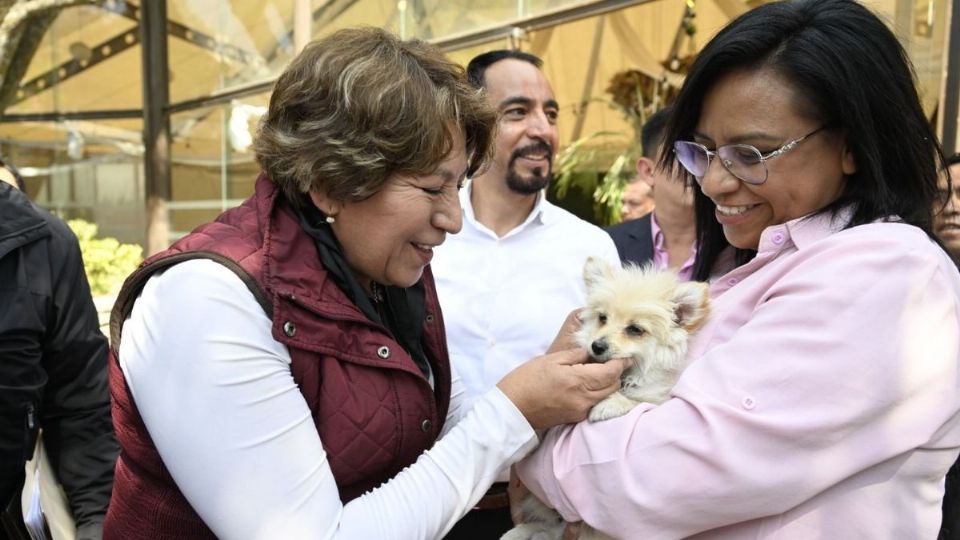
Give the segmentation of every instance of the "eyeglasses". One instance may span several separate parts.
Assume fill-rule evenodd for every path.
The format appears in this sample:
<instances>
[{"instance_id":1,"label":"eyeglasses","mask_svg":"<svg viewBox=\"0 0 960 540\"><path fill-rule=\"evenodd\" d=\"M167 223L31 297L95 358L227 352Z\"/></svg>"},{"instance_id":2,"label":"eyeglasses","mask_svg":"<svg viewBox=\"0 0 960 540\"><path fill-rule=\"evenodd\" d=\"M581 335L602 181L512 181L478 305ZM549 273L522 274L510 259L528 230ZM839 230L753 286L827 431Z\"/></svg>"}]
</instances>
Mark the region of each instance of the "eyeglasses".
<instances>
[{"instance_id":1,"label":"eyeglasses","mask_svg":"<svg viewBox=\"0 0 960 540\"><path fill-rule=\"evenodd\" d=\"M674 150L678 160L685 169L696 178L698 183L702 183L702 179L709 167L712 156L718 156L723 167L733 175L745 183L756 185L762 184L767 180L768 172L766 161L781 155L795 148L799 143L826 128L826 124L799 138L789 141L776 150L764 155L755 146L744 144L731 144L718 147L714 152L702 145L692 141L675 141Z\"/></svg>"}]
</instances>

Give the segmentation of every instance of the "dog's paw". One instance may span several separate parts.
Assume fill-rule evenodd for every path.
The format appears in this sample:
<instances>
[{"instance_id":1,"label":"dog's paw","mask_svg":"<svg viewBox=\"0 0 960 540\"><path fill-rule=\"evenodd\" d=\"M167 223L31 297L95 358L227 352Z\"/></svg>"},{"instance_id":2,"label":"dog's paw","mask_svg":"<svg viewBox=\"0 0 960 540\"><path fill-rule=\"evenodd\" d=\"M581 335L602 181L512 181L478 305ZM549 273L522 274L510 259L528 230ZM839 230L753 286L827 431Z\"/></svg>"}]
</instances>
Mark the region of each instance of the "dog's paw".
<instances>
[{"instance_id":1,"label":"dog's paw","mask_svg":"<svg viewBox=\"0 0 960 540\"><path fill-rule=\"evenodd\" d=\"M499 540L560 540L563 533L563 526L559 526L537 523L526 523L518 525L504 534Z\"/></svg>"},{"instance_id":2,"label":"dog's paw","mask_svg":"<svg viewBox=\"0 0 960 540\"><path fill-rule=\"evenodd\" d=\"M628 398L619 392L615 392L595 405L590 411L587 419L591 422L596 422L618 417L625 414L634 408L639 403Z\"/></svg>"}]
</instances>

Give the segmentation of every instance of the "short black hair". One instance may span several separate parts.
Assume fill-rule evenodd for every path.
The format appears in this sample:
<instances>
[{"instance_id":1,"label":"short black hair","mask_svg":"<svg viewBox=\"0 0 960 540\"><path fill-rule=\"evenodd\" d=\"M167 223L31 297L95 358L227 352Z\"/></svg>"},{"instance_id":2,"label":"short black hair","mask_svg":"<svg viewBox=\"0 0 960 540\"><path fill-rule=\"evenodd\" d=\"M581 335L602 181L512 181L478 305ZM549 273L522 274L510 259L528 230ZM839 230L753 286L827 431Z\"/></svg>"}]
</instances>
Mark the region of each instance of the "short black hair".
<instances>
[{"instance_id":1,"label":"short black hair","mask_svg":"<svg viewBox=\"0 0 960 540\"><path fill-rule=\"evenodd\" d=\"M672 110L672 106L665 106L650 116L641 128L641 143L643 156L650 159L656 159L658 150L663 140L664 130L671 114Z\"/></svg>"},{"instance_id":2,"label":"short black hair","mask_svg":"<svg viewBox=\"0 0 960 540\"><path fill-rule=\"evenodd\" d=\"M704 47L691 67L675 102L664 140L671 149L677 140L690 140L698 121L705 96L724 75L740 70L770 70L791 84L804 101L796 104L798 112L843 135L857 165L855 173L849 176L838 199L819 212L831 214L848 205L854 211L848 228L895 215L918 227L933 238L932 213L937 194L938 163L945 164L943 152L920 104L911 63L899 40L877 15L854 0L785 0L766 4L745 13L726 26ZM729 245L714 215L715 204L697 187L695 191L695 209L699 247L694 269L694 279L707 280L720 253ZM756 255L751 250L737 250L736 261L741 264ZM661 163L672 166L676 158L672 152L664 152Z\"/></svg>"},{"instance_id":3,"label":"short black hair","mask_svg":"<svg viewBox=\"0 0 960 540\"><path fill-rule=\"evenodd\" d=\"M25 192L25 183L23 178L17 168L10 164L5 162L0 158L0 168L6 169L11 173L15 180L17 188L21 191Z\"/></svg>"},{"instance_id":4,"label":"short black hair","mask_svg":"<svg viewBox=\"0 0 960 540\"><path fill-rule=\"evenodd\" d=\"M527 62L538 68L542 68L543 63L542 59L533 54L515 50L503 49L486 52L478 55L471 59L467 67L467 77L469 82L475 87L479 89L485 88L485 72L493 64L506 59L514 59Z\"/></svg>"}]
</instances>

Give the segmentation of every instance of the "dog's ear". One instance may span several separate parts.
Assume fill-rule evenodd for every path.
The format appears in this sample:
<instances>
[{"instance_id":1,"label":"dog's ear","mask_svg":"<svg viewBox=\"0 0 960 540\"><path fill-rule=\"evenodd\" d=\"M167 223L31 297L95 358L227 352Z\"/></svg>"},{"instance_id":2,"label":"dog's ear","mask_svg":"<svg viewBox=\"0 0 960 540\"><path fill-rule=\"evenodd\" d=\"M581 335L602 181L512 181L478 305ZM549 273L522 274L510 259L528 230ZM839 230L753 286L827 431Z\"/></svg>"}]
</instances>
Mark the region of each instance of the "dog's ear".
<instances>
[{"instance_id":1,"label":"dog's ear","mask_svg":"<svg viewBox=\"0 0 960 540\"><path fill-rule=\"evenodd\" d=\"M704 321L709 311L709 288L706 283L698 282L686 282L678 285L673 294L672 301L674 305L675 319L677 323L689 332L696 330Z\"/></svg>"},{"instance_id":2,"label":"dog's ear","mask_svg":"<svg viewBox=\"0 0 960 540\"><path fill-rule=\"evenodd\" d=\"M583 274L584 282L588 291L598 284L609 279L613 276L614 269L605 261L596 257L587 257L584 267Z\"/></svg>"}]
</instances>

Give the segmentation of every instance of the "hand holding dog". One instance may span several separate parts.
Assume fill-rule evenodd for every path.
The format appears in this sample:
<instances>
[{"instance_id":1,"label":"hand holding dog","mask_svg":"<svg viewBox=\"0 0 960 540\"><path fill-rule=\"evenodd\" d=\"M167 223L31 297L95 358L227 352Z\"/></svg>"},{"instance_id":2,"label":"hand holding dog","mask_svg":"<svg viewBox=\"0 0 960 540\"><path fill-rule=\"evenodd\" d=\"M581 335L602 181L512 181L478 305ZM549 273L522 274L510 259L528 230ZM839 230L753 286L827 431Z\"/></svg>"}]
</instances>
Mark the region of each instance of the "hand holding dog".
<instances>
[{"instance_id":1,"label":"hand holding dog","mask_svg":"<svg viewBox=\"0 0 960 540\"><path fill-rule=\"evenodd\" d=\"M566 522L563 533L562 540L579 540L581 530L583 526L583 521L577 521L579 522L567 523Z\"/></svg>"},{"instance_id":2,"label":"hand holding dog","mask_svg":"<svg viewBox=\"0 0 960 540\"><path fill-rule=\"evenodd\" d=\"M548 349L547 354L559 351L572 349L580 347L575 335L581 326L580 313L582 312L582 308L571 311L568 315L554 340Z\"/></svg>"},{"instance_id":3,"label":"hand holding dog","mask_svg":"<svg viewBox=\"0 0 960 540\"><path fill-rule=\"evenodd\" d=\"M521 365L506 375L497 385L500 389L517 407L535 430L545 429L560 424L579 422L585 419L592 406L620 388L620 374L632 363L628 360L615 360L603 363L587 363L589 357L584 349L578 348L551 353L537 357Z\"/></svg>"}]
</instances>

